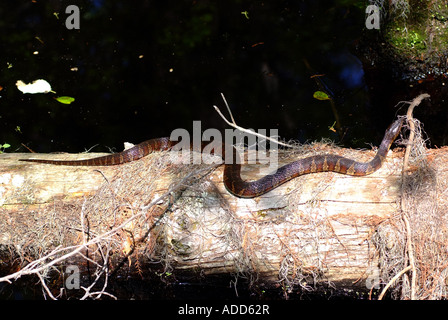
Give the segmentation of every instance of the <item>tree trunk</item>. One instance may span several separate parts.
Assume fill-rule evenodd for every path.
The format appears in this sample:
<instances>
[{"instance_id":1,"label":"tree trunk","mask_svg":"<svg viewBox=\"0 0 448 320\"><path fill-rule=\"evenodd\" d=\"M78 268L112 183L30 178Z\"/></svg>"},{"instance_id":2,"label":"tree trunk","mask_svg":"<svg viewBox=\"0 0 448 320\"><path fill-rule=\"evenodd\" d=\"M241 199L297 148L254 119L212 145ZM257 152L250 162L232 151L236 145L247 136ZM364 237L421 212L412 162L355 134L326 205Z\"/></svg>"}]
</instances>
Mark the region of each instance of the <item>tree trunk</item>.
<instances>
[{"instance_id":1,"label":"tree trunk","mask_svg":"<svg viewBox=\"0 0 448 320\"><path fill-rule=\"evenodd\" d=\"M156 153L134 162L112 167L79 167L38 164L16 161L22 158L30 158L29 154L1 154L0 193L1 215L4 221L0 227L0 245L24 252L25 247L31 247L42 255L55 249L57 245L67 246L82 245L100 235L122 257L129 255L129 267L141 260L163 261L167 269L190 274L244 274L270 284L280 280L290 287L312 288L317 284L330 283L339 288L370 288L384 281L384 255L397 233L393 226L379 235L378 230L386 221L388 227L400 211L402 159L402 152L390 152L382 168L369 176L355 177L334 173L321 173L301 176L260 197L252 199L240 199L228 193L222 182L222 166L213 171L211 166L199 165L173 165L170 161L170 153ZM336 149L325 146L317 146L318 152L336 153L366 162L374 156L374 152ZM246 180L257 179L262 175L259 165L244 165L242 175ZM446 148L430 151L430 161L441 165L447 156ZM80 159L81 155L38 155L39 158ZM279 164L288 163L298 156L287 155ZM91 247L99 242L86 243ZM439 196L446 201L446 193ZM378 247L379 237L383 246ZM88 154L93 158L99 154Z\"/></svg>"}]
</instances>

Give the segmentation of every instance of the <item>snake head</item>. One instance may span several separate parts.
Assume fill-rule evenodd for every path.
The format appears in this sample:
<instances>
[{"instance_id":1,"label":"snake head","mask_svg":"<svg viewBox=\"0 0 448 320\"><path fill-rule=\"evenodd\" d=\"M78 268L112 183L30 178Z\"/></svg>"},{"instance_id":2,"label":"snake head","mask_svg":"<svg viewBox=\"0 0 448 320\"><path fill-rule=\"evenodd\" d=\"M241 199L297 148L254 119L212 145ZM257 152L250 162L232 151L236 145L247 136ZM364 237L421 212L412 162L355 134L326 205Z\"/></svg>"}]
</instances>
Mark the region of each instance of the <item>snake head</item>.
<instances>
[{"instance_id":1,"label":"snake head","mask_svg":"<svg viewBox=\"0 0 448 320\"><path fill-rule=\"evenodd\" d=\"M386 132L386 136L390 139L391 139L391 142L393 142L400 132L401 128L403 124L403 118L400 118L393 122L389 127Z\"/></svg>"}]
</instances>

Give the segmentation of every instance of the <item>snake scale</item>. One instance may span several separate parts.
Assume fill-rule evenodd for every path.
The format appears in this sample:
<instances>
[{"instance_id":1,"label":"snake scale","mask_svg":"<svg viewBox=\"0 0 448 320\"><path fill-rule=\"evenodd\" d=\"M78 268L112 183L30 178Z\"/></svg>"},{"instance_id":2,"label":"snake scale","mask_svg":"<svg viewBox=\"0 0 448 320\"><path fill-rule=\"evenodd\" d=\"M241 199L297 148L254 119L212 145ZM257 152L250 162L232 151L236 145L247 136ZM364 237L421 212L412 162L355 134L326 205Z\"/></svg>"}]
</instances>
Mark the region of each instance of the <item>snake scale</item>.
<instances>
[{"instance_id":1,"label":"snake scale","mask_svg":"<svg viewBox=\"0 0 448 320\"><path fill-rule=\"evenodd\" d=\"M220 155L224 160L226 151L229 152L229 147L233 149L233 160L229 163L225 163L223 179L225 185L228 191L237 197L246 198L250 198L257 197L268 192L282 184L294 178L305 174L330 171L355 176L363 176L371 174L380 168L384 160L391 145L398 135L402 126L402 119L398 119L390 125L386 132L375 156L370 162L360 162L337 155L332 154L316 155L294 161L279 168L275 173L267 175L255 181L246 181L241 178L241 165L237 158L239 154L233 146L223 144ZM54 160L32 159L20 159L20 161L25 161L46 164L72 166L103 166L118 165L139 159L155 151L162 151L171 149L179 142L170 140L169 138L158 138L145 141L119 153L104 156L91 159L81 160ZM201 150L195 150L201 152L206 144L201 145Z\"/></svg>"}]
</instances>

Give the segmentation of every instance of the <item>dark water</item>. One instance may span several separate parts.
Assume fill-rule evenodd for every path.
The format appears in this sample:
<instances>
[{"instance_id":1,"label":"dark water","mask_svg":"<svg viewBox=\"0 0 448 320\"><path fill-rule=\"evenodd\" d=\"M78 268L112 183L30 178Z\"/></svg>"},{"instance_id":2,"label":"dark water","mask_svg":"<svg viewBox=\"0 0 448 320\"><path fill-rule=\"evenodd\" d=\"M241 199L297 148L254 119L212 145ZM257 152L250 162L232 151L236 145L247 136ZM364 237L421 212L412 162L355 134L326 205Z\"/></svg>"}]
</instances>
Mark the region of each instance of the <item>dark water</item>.
<instances>
[{"instance_id":1,"label":"dark water","mask_svg":"<svg viewBox=\"0 0 448 320\"><path fill-rule=\"evenodd\" d=\"M136 143L150 138L169 135L176 127L191 130L193 121L200 120L203 128L228 128L211 106L218 105L225 111L220 92L226 96L239 125L257 129L278 129L282 138L304 141L329 137L347 146L368 147L367 143L377 144L396 111L392 105L373 105L360 60L354 54L354 44L366 30L364 26L365 15L362 8L345 1L274 1L260 2L238 1L136 1L71 1L80 8L80 29L68 30L65 23L69 15L65 13L67 1L6 1L0 5L1 49L0 133L1 143L9 143L12 147L7 151L24 151L23 143L36 152L80 152L95 146L94 151L121 150L123 141ZM344 133L343 137L329 130L336 119L329 102L313 99L313 93L320 88L312 76L317 74L334 97L336 109ZM22 94L15 85L17 79L28 83L37 79L46 79L57 94ZM60 104L54 97L69 96L77 99L70 105ZM380 120L373 123L371 116L381 114Z\"/></svg>"}]
</instances>

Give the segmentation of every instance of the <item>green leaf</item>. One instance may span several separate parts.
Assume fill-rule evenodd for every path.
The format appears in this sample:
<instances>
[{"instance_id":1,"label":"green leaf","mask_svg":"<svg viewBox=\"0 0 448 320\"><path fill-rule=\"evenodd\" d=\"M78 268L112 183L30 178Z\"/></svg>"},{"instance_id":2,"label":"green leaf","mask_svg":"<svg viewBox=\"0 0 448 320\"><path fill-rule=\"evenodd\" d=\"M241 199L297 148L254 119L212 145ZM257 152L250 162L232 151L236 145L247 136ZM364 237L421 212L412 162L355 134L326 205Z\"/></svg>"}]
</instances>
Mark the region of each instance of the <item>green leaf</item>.
<instances>
[{"instance_id":1,"label":"green leaf","mask_svg":"<svg viewBox=\"0 0 448 320\"><path fill-rule=\"evenodd\" d=\"M4 144L0 146L0 147L5 149L10 147L11 145L7 143Z\"/></svg>"},{"instance_id":2,"label":"green leaf","mask_svg":"<svg viewBox=\"0 0 448 320\"><path fill-rule=\"evenodd\" d=\"M326 93L322 91L316 91L315 93L314 91L313 97L318 100L330 100L329 96Z\"/></svg>"},{"instance_id":3,"label":"green leaf","mask_svg":"<svg viewBox=\"0 0 448 320\"><path fill-rule=\"evenodd\" d=\"M246 17L246 19L249 19L248 13L249 15L248 11L244 11L240 13Z\"/></svg>"},{"instance_id":4,"label":"green leaf","mask_svg":"<svg viewBox=\"0 0 448 320\"><path fill-rule=\"evenodd\" d=\"M56 98L55 99L59 102L65 104L71 104L74 100L75 102L75 98L67 96L61 96Z\"/></svg>"}]
</instances>

